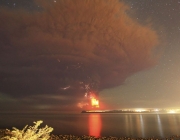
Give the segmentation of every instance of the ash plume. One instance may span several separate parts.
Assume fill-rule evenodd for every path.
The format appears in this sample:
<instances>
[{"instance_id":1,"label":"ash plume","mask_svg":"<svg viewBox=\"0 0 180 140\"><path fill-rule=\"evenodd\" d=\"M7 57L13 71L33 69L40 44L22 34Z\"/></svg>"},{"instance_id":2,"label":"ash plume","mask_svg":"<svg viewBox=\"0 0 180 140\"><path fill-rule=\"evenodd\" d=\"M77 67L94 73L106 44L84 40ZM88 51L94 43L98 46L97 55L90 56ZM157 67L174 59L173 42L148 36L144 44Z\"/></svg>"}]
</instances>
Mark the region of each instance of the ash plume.
<instances>
[{"instance_id":1,"label":"ash plume","mask_svg":"<svg viewBox=\"0 0 180 140\"><path fill-rule=\"evenodd\" d=\"M134 73L148 68L152 66L156 63L156 57L153 52L158 43L158 37L156 32L149 26L142 25L128 16L128 6L117 0L57 0L56 2L49 0L34 1L41 6L41 10L27 11L24 9L17 9L13 10L4 6L0 10L0 85L0 92L6 93L15 96L28 96L34 94L50 94L54 93L66 95L79 94L85 90L84 85L89 84L92 90L99 91L104 89L118 86L122 84L126 78Z\"/></svg>"}]
</instances>

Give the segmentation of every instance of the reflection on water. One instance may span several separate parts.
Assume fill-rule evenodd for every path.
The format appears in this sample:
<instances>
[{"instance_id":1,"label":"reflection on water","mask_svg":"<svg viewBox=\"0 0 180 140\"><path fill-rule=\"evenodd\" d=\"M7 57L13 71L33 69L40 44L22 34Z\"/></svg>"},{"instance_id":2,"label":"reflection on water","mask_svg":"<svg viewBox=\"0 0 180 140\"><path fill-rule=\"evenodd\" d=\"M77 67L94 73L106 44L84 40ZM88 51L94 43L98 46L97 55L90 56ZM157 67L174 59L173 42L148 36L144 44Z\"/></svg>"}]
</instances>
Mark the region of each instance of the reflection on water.
<instances>
[{"instance_id":1,"label":"reflection on water","mask_svg":"<svg viewBox=\"0 0 180 140\"><path fill-rule=\"evenodd\" d=\"M141 132L142 137L146 136L145 135L144 130L144 122L143 117L140 113L140 120Z\"/></svg>"},{"instance_id":2,"label":"reflection on water","mask_svg":"<svg viewBox=\"0 0 180 140\"><path fill-rule=\"evenodd\" d=\"M125 114L123 115L118 115L112 119L116 122L118 122L118 120L121 120L118 125L110 126L109 124L106 129L107 130L121 130L121 134L123 137L123 135L126 136L145 137L150 137L154 136L161 137L166 137L168 136L180 134L180 115L174 115L152 114ZM103 123L102 133L105 126L104 120ZM119 135L120 131L115 134ZM122 128L117 128L117 126L119 126Z\"/></svg>"},{"instance_id":3,"label":"reflection on water","mask_svg":"<svg viewBox=\"0 0 180 140\"><path fill-rule=\"evenodd\" d=\"M0 114L0 128L6 128L10 129L14 126L19 129L23 128L25 124L32 125L32 122L38 120L43 120L44 124L46 124L54 128L53 134L71 134L80 136L81 135L89 135L98 137L101 136L112 136L121 137L125 136L140 137L148 138L149 137L168 137L174 135L180 135L180 114L142 114L137 114L61 114L57 115L47 114L27 114L29 115L23 114L17 114L13 115L5 114Z\"/></svg>"},{"instance_id":4,"label":"reflection on water","mask_svg":"<svg viewBox=\"0 0 180 140\"><path fill-rule=\"evenodd\" d=\"M134 116L132 115L127 114L126 116L125 114L125 130L126 134L125 135L129 136L133 135L133 136L135 135L140 137L144 137L145 135L145 131L144 124L143 115L139 114L141 115L137 114L137 115L134 119Z\"/></svg>"},{"instance_id":5,"label":"reflection on water","mask_svg":"<svg viewBox=\"0 0 180 140\"><path fill-rule=\"evenodd\" d=\"M157 116L157 122L160 135L162 138L164 136L162 128L161 118L160 117L158 113Z\"/></svg>"},{"instance_id":6,"label":"reflection on water","mask_svg":"<svg viewBox=\"0 0 180 140\"><path fill-rule=\"evenodd\" d=\"M132 135L133 133L133 127L134 125L133 124L134 120L133 122L131 115L126 115L125 120L125 126L127 135Z\"/></svg>"},{"instance_id":7,"label":"reflection on water","mask_svg":"<svg viewBox=\"0 0 180 140\"><path fill-rule=\"evenodd\" d=\"M172 114L171 117L168 117L169 126L168 126L171 132L175 134L177 134L180 130L178 128L178 124L177 126L178 120L177 116L176 118L174 114Z\"/></svg>"},{"instance_id":8,"label":"reflection on water","mask_svg":"<svg viewBox=\"0 0 180 140\"><path fill-rule=\"evenodd\" d=\"M101 115L99 114L90 114L89 117L89 135L91 136L100 137L101 135L101 122L102 124L101 119Z\"/></svg>"}]
</instances>

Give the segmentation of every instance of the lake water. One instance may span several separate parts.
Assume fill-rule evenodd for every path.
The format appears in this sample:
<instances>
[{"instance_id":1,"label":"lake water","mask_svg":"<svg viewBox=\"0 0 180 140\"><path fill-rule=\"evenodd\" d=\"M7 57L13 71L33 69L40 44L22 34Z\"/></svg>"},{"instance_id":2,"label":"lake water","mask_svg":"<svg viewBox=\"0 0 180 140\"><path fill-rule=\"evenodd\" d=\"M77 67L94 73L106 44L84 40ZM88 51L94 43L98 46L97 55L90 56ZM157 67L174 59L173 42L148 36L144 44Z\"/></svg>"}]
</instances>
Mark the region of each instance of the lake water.
<instances>
[{"instance_id":1,"label":"lake water","mask_svg":"<svg viewBox=\"0 0 180 140\"><path fill-rule=\"evenodd\" d=\"M48 114L32 114L30 115L24 114L15 115L1 114L0 119L0 127L6 127L10 129L13 125L19 129L21 129L27 124L31 126L33 121L42 120L44 125L46 124L54 128L52 134L71 134L79 136L84 135L90 135L98 137L101 136L110 136L121 137L125 136L140 137L146 138L151 137L168 137L174 135L180 135L180 114L82 114L60 114L56 115Z\"/></svg>"}]
</instances>

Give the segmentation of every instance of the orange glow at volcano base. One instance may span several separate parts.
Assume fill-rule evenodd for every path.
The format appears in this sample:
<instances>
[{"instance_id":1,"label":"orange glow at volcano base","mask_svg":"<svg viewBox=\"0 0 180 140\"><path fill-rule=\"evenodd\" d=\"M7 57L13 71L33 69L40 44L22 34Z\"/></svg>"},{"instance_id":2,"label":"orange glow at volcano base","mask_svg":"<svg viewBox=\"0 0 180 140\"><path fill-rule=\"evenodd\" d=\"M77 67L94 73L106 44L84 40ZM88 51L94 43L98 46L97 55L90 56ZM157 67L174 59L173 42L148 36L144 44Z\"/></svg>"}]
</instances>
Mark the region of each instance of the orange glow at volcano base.
<instances>
[{"instance_id":1,"label":"orange glow at volcano base","mask_svg":"<svg viewBox=\"0 0 180 140\"><path fill-rule=\"evenodd\" d=\"M91 103L92 107L99 108L99 101L93 97L92 99L91 97Z\"/></svg>"}]
</instances>

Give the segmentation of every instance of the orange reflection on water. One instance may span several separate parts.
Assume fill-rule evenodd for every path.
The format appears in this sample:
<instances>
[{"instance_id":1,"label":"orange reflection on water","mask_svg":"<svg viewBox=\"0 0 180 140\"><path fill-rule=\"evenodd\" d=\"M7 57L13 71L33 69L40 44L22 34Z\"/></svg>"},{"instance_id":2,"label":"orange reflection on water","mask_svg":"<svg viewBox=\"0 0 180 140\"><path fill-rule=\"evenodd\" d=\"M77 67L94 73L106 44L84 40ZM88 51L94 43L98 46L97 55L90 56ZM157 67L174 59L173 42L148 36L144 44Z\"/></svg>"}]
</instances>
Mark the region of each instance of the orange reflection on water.
<instances>
[{"instance_id":1,"label":"orange reflection on water","mask_svg":"<svg viewBox=\"0 0 180 140\"><path fill-rule=\"evenodd\" d=\"M91 136L100 137L101 131L101 127L102 123L101 122L101 118L100 114L90 114L89 117L89 135Z\"/></svg>"}]
</instances>

